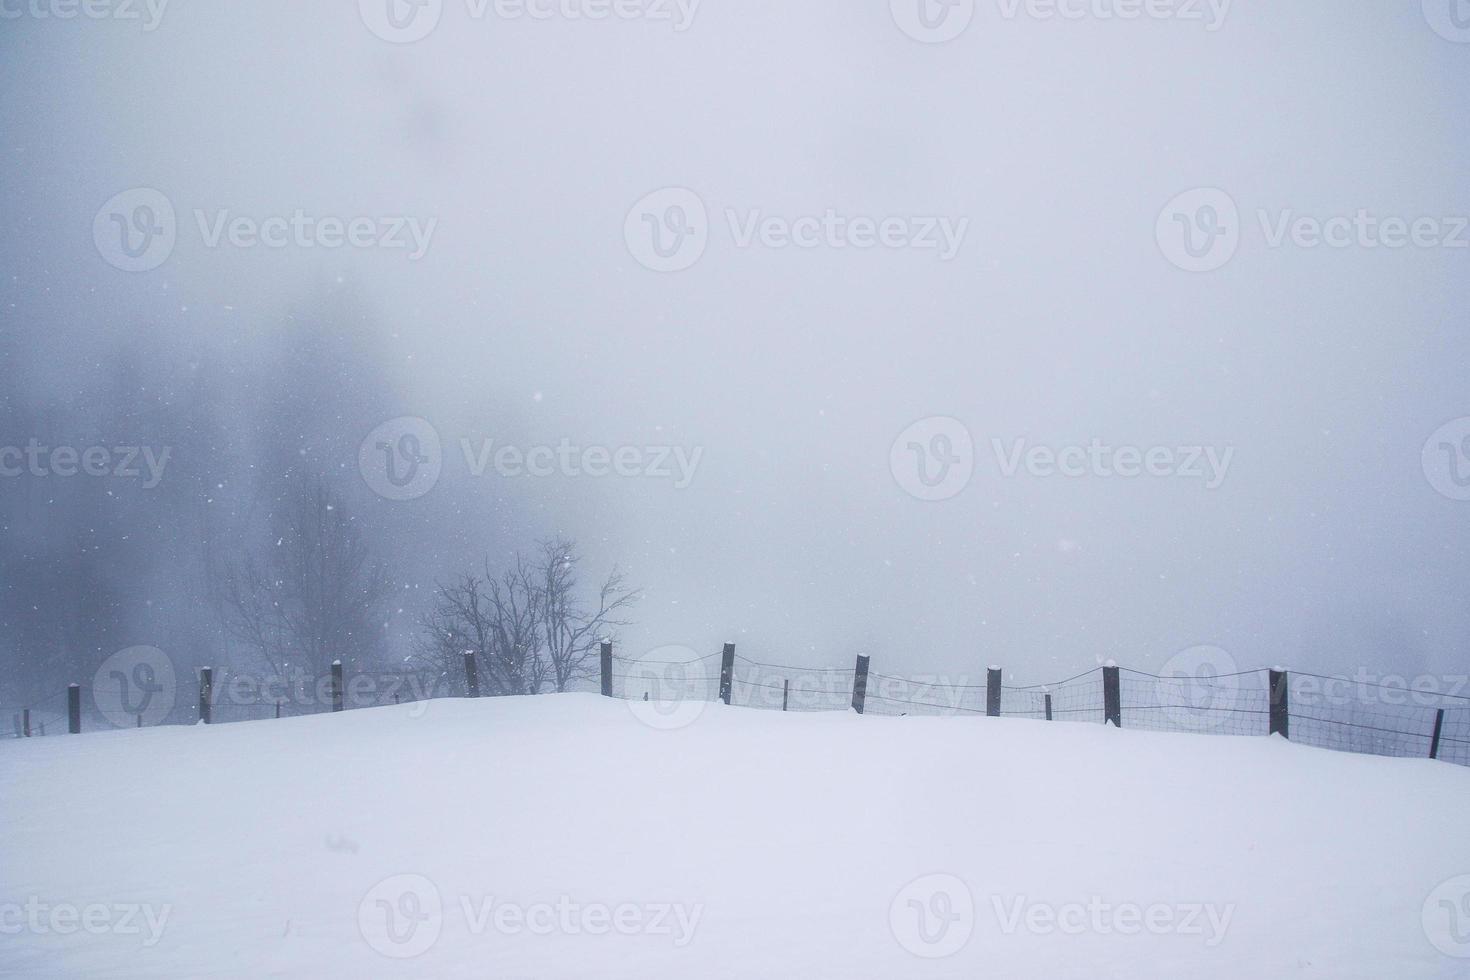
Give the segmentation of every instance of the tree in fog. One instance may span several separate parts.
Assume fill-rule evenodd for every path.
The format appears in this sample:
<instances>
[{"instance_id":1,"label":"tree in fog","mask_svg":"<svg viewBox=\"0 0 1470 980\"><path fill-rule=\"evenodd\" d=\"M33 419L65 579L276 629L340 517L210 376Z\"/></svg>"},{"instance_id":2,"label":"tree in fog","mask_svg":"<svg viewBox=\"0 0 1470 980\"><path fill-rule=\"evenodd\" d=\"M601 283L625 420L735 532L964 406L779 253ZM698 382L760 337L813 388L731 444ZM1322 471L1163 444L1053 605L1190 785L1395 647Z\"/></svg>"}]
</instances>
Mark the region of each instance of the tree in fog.
<instances>
[{"instance_id":1,"label":"tree in fog","mask_svg":"<svg viewBox=\"0 0 1470 980\"><path fill-rule=\"evenodd\" d=\"M434 607L421 619L424 630L418 648L421 661L443 676L461 676L465 653L472 653L480 667L482 690L491 695L537 694L548 690L565 691L574 682L594 675L598 642L626 623L621 615L637 598L636 590L629 588L616 568L602 582L591 600L580 597L577 569L581 560L573 542L559 538L541 542L533 559L516 554L507 568L497 573L487 563L483 574L470 573L437 587Z\"/></svg>"},{"instance_id":2,"label":"tree in fog","mask_svg":"<svg viewBox=\"0 0 1470 980\"><path fill-rule=\"evenodd\" d=\"M542 600L539 606L542 638L551 681L556 691L565 691L572 682L594 676L598 670L598 646L603 639L611 639L617 629L630 624L621 617L639 597L637 590L627 586L623 574L615 567L598 587L595 598L584 601L579 594L578 568L581 558L573 541L562 537L542 542L535 568Z\"/></svg>"},{"instance_id":3,"label":"tree in fog","mask_svg":"<svg viewBox=\"0 0 1470 980\"><path fill-rule=\"evenodd\" d=\"M226 570L225 598L230 632L282 675L299 671L314 677L323 676L335 659L348 663L374 662L381 654L381 610L392 589L384 565L374 560L360 528L339 497L318 481L306 481L289 490L271 522L271 543L259 554L250 555Z\"/></svg>"}]
</instances>

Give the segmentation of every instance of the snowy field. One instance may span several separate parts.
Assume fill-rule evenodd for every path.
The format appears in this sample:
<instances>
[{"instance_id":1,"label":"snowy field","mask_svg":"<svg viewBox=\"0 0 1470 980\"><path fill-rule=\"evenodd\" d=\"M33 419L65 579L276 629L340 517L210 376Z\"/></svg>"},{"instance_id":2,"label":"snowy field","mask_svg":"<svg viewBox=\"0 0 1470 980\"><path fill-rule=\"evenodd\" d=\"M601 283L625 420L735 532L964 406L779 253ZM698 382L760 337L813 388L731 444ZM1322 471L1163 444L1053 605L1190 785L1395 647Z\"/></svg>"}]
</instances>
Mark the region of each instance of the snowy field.
<instances>
[{"instance_id":1,"label":"snowy field","mask_svg":"<svg viewBox=\"0 0 1470 980\"><path fill-rule=\"evenodd\" d=\"M0 757L0 975L24 977L1003 977L1382 978L1470 976L1470 914L1470 800L1470 770L1445 764L1331 753L1274 740L1139 733L1087 725L976 718L893 718L775 713L713 706L667 730L644 704L574 696L441 702L267 722L4 741Z\"/></svg>"}]
</instances>

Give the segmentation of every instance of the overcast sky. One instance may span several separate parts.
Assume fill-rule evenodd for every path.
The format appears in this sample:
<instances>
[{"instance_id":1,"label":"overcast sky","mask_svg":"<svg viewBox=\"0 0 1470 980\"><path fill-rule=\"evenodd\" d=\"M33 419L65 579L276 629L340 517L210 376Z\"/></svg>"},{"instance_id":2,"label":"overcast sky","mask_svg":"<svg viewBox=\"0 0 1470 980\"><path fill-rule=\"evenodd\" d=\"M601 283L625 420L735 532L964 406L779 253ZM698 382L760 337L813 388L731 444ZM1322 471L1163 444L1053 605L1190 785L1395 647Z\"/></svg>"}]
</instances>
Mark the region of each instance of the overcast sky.
<instances>
[{"instance_id":1,"label":"overcast sky","mask_svg":"<svg viewBox=\"0 0 1470 980\"><path fill-rule=\"evenodd\" d=\"M0 144L5 148L4 330L48 351L46 385L63 392L119 334L241 337L323 283L339 283L371 311L396 405L431 424L443 443L439 483L405 509L476 479L532 512L517 533L563 530L581 540L598 568L620 561L648 594L626 639L634 651L678 643L707 653L729 638L756 660L843 665L861 651L887 669L977 674L997 662L1021 683L1054 680L1109 658L1148 669L1199 643L1223 646L1243 668L1279 662L1314 670L1463 673L1469 630L1470 505L1421 458L1433 433L1470 413L1470 233L1455 217L1470 215L1470 45L1428 0L1162 3L1183 17L1118 20L1087 4L1075 21L981 0L961 32L943 43L898 3L705 1L693 9L628 0L635 19L536 18L445 0L425 38L397 44L374 2L169 4L158 20L40 18L10 0L0 24ZM697 464L686 487L674 476L472 476L459 440L517 446L630 447L678 448ZM174 209L174 244L157 268L126 272L93 235L99 209L134 188L155 188ZM209 241L224 220L294 215L374 221L371 247ZM1341 247L1317 243L1294 219L1356 218ZM1114 448L1155 449L1152 475L1117 476ZM1062 453L1083 475L1051 473L1035 446ZM1423 239L1391 249L1395 218Z\"/></svg>"}]
</instances>

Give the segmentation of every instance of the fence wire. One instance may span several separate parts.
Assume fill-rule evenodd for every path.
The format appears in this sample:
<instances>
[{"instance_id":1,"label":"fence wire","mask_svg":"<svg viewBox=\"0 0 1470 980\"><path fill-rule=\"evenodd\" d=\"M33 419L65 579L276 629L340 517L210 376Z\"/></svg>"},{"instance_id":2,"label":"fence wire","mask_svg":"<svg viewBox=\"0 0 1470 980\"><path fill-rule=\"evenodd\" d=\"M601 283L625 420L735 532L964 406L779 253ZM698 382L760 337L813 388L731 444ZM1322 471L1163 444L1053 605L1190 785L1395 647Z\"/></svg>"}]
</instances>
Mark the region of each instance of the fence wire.
<instances>
[{"instance_id":1,"label":"fence wire","mask_svg":"<svg viewBox=\"0 0 1470 980\"><path fill-rule=\"evenodd\" d=\"M1288 671L1287 733L1294 742L1326 749L1394 757L1430 758L1470 767L1470 696ZM1261 737L1272 730L1271 672L1263 668L1224 675L1164 676L1118 667L1119 714L1124 729ZM729 704L759 710L808 712L851 711L857 672L854 667L799 667L732 655ZM211 722L257 721L333 712L335 699L331 676L270 678L225 667L213 669L210 704ZM891 716L986 716L990 705L988 676L897 675L868 671L864 701L864 713ZM721 651L683 661L612 657L611 694L627 700L714 701L721 699ZM1053 684L1022 686L999 684L999 716L1010 718L1099 723L1106 722L1105 668L1097 667ZM346 671L341 690L343 710L468 696L466 674L425 669ZM67 687L29 703L31 737L68 734ZM200 705L181 685L174 710L160 724L197 722ZM83 730L116 727L94 708L90 686L81 683ZM12 709L16 737L24 735L22 709ZM575 686L591 689L595 680Z\"/></svg>"}]
</instances>

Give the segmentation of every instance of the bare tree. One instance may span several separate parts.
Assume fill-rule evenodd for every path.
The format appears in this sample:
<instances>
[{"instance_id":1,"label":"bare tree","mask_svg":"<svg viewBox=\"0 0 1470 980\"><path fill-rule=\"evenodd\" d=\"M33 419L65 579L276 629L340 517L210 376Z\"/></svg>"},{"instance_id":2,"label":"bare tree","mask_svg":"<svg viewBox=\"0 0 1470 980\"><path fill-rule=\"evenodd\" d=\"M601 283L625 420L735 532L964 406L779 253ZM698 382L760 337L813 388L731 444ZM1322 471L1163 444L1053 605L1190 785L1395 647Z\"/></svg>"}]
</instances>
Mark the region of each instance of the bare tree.
<instances>
[{"instance_id":1,"label":"bare tree","mask_svg":"<svg viewBox=\"0 0 1470 980\"><path fill-rule=\"evenodd\" d=\"M639 598L637 590L626 586L623 574L615 567L599 587L595 602L584 605L578 596L577 572L581 559L574 541L559 537L541 542L536 568L543 599L541 606L541 632L551 680L556 691L564 692L572 682L593 677L598 670L597 649L601 640L613 640L616 630L630 624L621 617Z\"/></svg>"},{"instance_id":2,"label":"bare tree","mask_svg":"<svg viewBox=\"0 0 1470 980\"><path fill-rule=\"evenodd\" d=\"M491 696L538 693L544 683L547 670L540 657L539 608L541 597L530 570L518 555L512 568L496 576L487 566L484 576L469 574L437 587L435 606L421 619L425 632L418 645L420 660L445 677L462 676L464 654L472 654L480 666L483 690Z\"/></svg>"},{"instance_id":3,"label":"bare tree","mask_svg":"<svg viewBox=\"0 0 1470 980\"><path fill-rule=\"evenodd\" d=\"M572 541L559 538L542 542L533 561L516 554L510 567L497 574L487 564L483 575L470 574L437 587L435 607L421 619L424 632L417 649L423 663L443 676L461 676L464 653L472 653L481 667L482 689L492 695L537 694L547 690L564 691L576 680L593 676L598 642L626 623L620 614L638 598L616 569L599 588L594 605L578 598L577 568L580 558Z\"/></svg>"},{"instance_id":4,"label":"bare tree","mask_svg":"<svg viewBox=\"0 0 1470 980\"><path fill-rule=\"evenodd\" d=\"M333 661L360 662L377 660L381 645L379 611L392 589L383 564L373 561L362 533L342 502L318 481L293 488L272 522L273 543L262 556L251 555L225 571L225 597L230 631L283 675L297 669L312 677L324 676Z\"/></svg>"}]
</instances>

